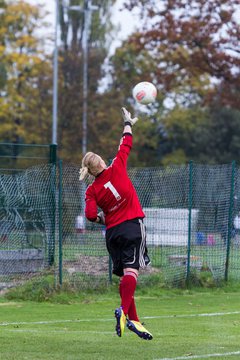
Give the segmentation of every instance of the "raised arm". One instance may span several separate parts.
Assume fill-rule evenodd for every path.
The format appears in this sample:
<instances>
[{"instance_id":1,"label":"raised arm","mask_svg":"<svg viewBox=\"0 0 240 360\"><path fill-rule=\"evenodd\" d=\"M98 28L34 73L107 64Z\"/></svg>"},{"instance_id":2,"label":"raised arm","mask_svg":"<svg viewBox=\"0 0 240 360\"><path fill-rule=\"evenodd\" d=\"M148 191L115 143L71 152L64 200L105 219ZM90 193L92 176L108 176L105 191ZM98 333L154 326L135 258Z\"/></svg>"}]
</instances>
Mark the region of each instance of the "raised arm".
<instances>
[{"instance_id":1,"label":"raised arm","mask_svg":"<svg viewBox=\"0 0 240 360\"><path fill-rule=\"evenodd\" d=\"M116 157L113 159L112 166L117 167L121 166L126 167L127 161L128 156L132 147L132 126L138 121L138 117L132 118L131 113L126 110L127 109L123 107L122 109L121 107L122 117L124 122L124 126L123 133L121 138L120 143Z\"/></svg>"},{"instance_id":2,"label":"raised arm","mask_svg":"<svg viewBox=\"0 0 240 360\"><path fill-rule=\"evenodd\" d=\"M125 133L129 133L132 134L132 127L138 120L138 118L136 117L132 118L131 113L126 110L127 109L123 107L121 108L122 114L122 116L124 121L124 125L123 134Z\"/></svg>"}]
</instances>

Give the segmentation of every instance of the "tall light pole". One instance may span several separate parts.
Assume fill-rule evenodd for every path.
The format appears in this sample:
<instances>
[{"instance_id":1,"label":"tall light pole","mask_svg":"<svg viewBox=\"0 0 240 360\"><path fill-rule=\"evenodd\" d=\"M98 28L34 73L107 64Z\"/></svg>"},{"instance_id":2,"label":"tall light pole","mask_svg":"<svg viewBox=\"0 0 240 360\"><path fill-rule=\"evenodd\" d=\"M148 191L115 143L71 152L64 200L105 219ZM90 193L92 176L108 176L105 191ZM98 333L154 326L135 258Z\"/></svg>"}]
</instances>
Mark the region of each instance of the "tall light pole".
<instances>
[{"instance_id":1,"label":"tall light pole","mask_svg":"<svg viewBox=\"0 0 240 360\"><path fill-rule=\"evenodd\" d=\"M86 155L87 149L87 126L88 104L88 48L89 36L91 25L92 12L99 9L97 8L99 7L92 5L91 0L84 0L84 7L78 6L69 6L69 10L84 12L84 24L82 38L82 53L83 67L82 71L83 77L83 102L82 107L83 105L82 118L82 156ZM86 185L83 181L82 186L82 192L81 201L82 205L81 207L83 213L85 205L85 195ZM84 219L84 229L86 225L85 222L85 216Z\"/></svg>"},{"instance_id":2,"label":"tall light pole","mask_svg":"<svg viewBox=\"0 0 240 360\"><path fill-rule=\"evenodd\" d=\"M54 49L53 70L53 102L52 121L52 144L57 144L57 135L58 105L58 35L59 5L59 0L55 0L56 4L55 21L55 38Z\"/></svg>"},{"instance_id":3,"label":"tall light pole","mask_svg":"<svg viewBox=\"0 0 240 360\"><path fill-rule=\"evenodd\" d=\"M91 0L84 0L84 8L77 6L70 6L69 8L70 10L79 11L84 13L84 24L82 40L83 62L83 102L82 123L82 155L84 156L87 151L87 126L88 104L88 48L89 36L91 25L92 12L99 9L97 6L93 5Z\"/></svg>"},{"instance_id":4,"label":"tall light pole","mask_svg":"<svg viewBox=\"0 0 240 360\"><path fill-rule=\"evenodd\" d=\"M83 101L82 124L82 156L87 152L87 124L88 102L87 100L88 96L88 49L89 33L91 25L91 17L93 11L98 10L98 6L92 5L92 0L85 0L84 4L84 8L77 5L68 7L69 10L75 11L79 11L84 13L84 24L82 40L83 62ZM59 13L59 0L55 0L56 7L55 14L55 40L54 49L53 72L53 100L52 123L52 144L57 144L57 136L58 114L58 35Z\"/></svg>"},{"instance_id":5,"label":"tall light pole","mask_svg":"<svg viewBox=\"0 0 240 360\"><path fill-rule=\"evenodd\" d=\"M83 61L83 104L82 125L82 156L86 155L87 149L87 126L88 104L88 98L87 100L88 92L88 46L89 32L89 28L91 24L91 11L89 11L88 6L88 2L89 1L85 0L84 7L84 26L82 39Z\"/></svg>"}]
</instances>

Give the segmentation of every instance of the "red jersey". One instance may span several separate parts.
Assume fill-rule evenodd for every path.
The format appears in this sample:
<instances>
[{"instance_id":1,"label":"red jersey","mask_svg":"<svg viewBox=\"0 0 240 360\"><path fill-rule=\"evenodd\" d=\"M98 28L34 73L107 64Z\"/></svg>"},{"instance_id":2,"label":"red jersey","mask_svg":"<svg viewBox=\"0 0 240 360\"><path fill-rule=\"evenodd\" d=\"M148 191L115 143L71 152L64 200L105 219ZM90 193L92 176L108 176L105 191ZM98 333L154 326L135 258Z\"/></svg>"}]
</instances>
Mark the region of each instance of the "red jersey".
<instances>
[{"instance_id":1,"label":"red jersey","mask_svg":"<svg viewBox=\"0 0 240 360\"><path fill-rule=\"evenodd\" d=\"M92 184L87 188L85 198L86 203L85 214L88 220L92 221L96 221L98 207L101 208L105 215L105 220L106 228L108 229L121 223L127 220L146 217L145 216L141 206L135 189L127 173L127 161L132 145L132 135L129 133L125 133L121 140L117 154L110 166L97 176Z\"/></svg>"}]
</instances>

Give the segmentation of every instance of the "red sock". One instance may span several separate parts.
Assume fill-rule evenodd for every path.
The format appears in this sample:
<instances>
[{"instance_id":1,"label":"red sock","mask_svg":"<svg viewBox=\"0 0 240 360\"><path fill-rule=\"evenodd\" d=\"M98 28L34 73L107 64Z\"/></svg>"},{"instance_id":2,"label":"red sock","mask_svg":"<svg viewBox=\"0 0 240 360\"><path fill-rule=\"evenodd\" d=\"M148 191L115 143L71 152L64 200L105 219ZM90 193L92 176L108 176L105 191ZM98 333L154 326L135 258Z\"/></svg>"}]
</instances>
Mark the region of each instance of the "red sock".
<instances>
[{"instance_id":1,"label":"red sock","mask_svg":"<svg viewBox=\"0 0 240 360\"><path fill-rule=\"evenodd\" d=\"M128 316L129 320L131 320L138 321L139 323L139 319L138 317L136 308L135 301L134 297L132 297L132 300L130 306L129 305ZM119 287L119 292L122 299L122 290L121 281Z\"/></svg>"},{"instance_id":2,"label":"red sock","mask_svg":"<svg viewBox=\"0 0 240 360\"><path fill-rule=\"evenodd\" d=\"M136 287L137 282L135 273L128 272L128 273L123 276L121 281L120 284L119 290L121 298L121 306L123 310L125 315L127 315L129 311L129 309L133 300L134 294Z\"/></svg>"},{"instance_id":3,"label":"red sock","mask_svg":"<svg viewBox=\"0 0 240 360\"><path fill-rule=\"evenodd\" d=\"M133 320L139 322L139 319L137 314L135 302L134 298L133 296L128 312L128 316L129 320Z\"/></svg>"}]
</instances>

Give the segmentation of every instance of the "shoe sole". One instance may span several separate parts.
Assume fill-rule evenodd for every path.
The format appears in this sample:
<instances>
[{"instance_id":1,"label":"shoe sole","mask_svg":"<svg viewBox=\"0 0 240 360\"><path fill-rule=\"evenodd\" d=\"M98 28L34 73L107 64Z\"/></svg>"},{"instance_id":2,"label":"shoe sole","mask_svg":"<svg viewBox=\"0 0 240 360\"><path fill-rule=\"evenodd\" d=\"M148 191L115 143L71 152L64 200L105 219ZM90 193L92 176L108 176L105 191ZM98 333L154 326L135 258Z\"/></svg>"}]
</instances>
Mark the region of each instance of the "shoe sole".
<instances>
[{"instance_id":1,"label":"shoe sole","mask_svg":"<svg viewBox=\"0 0 240 360\"><path fill-rule=\"evenodd\" d=\"M120 323L121 317L121 313L118 308L117 310L116 308L115 313L115 317L117 321L116 328L116 332L119 337L123 336L122 335Z\"/></svg>"},{"instance_id":2,"label":"shoe sole","mask_svg":"<svg viewBox=\"0 0 240 360\"><path fill-rule=\"evenodd\" d=\"M153 336L146 332L144 332L138 331L134 325L130 323L127 323L127 325L128 329L134 332L135 333L141 338L145 340L152 340Z\"/></svg>"}]
</instances>

